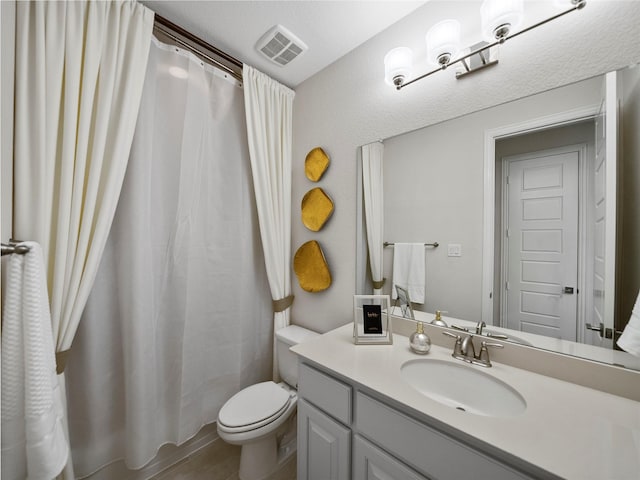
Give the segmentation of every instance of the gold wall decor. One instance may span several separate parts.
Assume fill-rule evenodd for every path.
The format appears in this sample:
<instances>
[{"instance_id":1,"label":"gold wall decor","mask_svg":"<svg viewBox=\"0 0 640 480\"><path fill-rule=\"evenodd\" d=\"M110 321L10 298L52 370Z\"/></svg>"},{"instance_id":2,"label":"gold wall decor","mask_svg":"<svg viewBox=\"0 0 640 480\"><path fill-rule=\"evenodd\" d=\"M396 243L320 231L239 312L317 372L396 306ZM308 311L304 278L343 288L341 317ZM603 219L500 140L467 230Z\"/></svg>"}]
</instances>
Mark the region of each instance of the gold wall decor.
<instances>
[{"instance_id":1,"label":"gold wall decor","mask_svg":"<svg viewBox=\"0 0 640 480\"><path fill-rule=\"evenodd\" d=\"M314 240L312 240L305 243L295 252L293 266L301 288L306 291L311 292L319 292L325 290L330 286L332 281L330 271L322 250L318 242Z\"/></svg>"},{"instance_id":2,"label":"gold wall decor","mask_svg":"<svg viewBox=\"0 0 640 480\"><path fill-rule=\"evenodd\" d=\"M334 204L330 197L319 186L308 191L304 196L301 203L301 214L302 222L309 230L317 232L321 229L332 214L334 210Z\"/></svg>"},{"instance_id":3,"label":"gold wall decor","mask_svg":"<svg viewBox=\"0 0 640 480\"><path fill-rule=\"evenodd\" d=\"M321 147L316 147L307 154L305 161L305 173L308 179L314 182L319 181L329 166L330 161L328 156Z\"/></svg>"}]
</instances>

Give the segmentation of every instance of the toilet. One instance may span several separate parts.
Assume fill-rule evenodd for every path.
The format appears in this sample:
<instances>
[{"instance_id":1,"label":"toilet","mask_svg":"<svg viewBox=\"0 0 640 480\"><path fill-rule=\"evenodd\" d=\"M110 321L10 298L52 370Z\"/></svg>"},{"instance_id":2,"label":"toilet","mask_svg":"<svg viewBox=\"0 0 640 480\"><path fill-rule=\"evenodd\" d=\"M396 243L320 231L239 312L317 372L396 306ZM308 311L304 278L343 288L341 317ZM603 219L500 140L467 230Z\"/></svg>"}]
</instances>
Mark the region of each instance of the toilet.
<instances>
[{"instance_id":1,"label":"toilet","mask_svg":"<svg viewBox=\"0 0 640 480\"><path fill-rule=\"evenodd\" d=\"M302 327L291 325L276 331L276 342L278 369L283 382L277 384L271 380L249 386L232 396L220 409L217 420L217 430L221 439L228 443L241 446L239 476L240 480L261 480L272 473L296 451L296 416L298 368L297 356L289 351L290 347L319 335Z\"/></svg>"}]
</instances>

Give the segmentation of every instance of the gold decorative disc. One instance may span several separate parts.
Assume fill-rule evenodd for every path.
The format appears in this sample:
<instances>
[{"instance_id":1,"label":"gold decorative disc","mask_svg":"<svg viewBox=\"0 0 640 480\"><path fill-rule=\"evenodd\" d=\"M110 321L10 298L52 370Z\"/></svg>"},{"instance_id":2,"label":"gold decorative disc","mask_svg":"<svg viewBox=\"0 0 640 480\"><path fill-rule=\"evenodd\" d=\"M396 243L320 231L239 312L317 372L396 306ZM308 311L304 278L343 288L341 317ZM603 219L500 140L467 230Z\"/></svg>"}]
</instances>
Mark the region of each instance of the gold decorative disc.
<instances>
[{"instance_id":1,"label":"gold decorative disc","mask_svg":"<svg viewBox=\"0 0 640 480\"><path fill-rule=\"evenodd\" d=\"M301 205L301 216L302 222L309 230L317 232L321 229L332 214L334 210L334 204L330 197L319 186L308 191L303 197Z\"/></svg>"},{"instance_id":2,"label":"gold decorative disc","mask_svg":"<svg viewBox=\"0 0 640 480\"><path fill-rule=\"evenodd\" d=\"M305 161L305 173L308 179L314 182L319 181L329 166L330 161L328 156L321 147L316 147L307 154Z\"/></svg>"},{"instance_id":3,"label":"gold decorative disc","mask_svg":"<svg viewBox=\"0 0 640 480\"><path fill-rule=\"evenodd\" d=\"M306 291L311 292L319 292L325 290L330 286L332 281L330 272L322 250L317 241L313 240L303 244L297 251L294 256L294 270L301 288Z\"/></svg>"}]
</instances>

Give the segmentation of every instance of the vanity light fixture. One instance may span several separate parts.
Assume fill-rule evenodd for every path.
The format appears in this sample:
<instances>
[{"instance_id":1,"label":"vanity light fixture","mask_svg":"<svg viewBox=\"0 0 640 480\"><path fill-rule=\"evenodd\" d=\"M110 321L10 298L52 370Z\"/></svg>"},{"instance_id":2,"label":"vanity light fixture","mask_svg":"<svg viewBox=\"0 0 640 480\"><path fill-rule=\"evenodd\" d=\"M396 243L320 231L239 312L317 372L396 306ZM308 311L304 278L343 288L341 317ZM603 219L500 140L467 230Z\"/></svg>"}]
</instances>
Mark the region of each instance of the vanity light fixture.
<instances>
[{"instance_id":1,"label":"vanity light fixture","mask_svg":"<svg viewBox=\"0 0 640 480\"><path fill-rule=\"evenodd\" d=\"M523 0L485 0L480 8L482 34L485 41L491 42L497 39L506 39L510 32L516 30L521 26L523 18Z\"/></svg>"},{"instance_id":2,"label":"vanity light fixture","mask_svg":"<svg viewBox=\"0 0 640 480\"><path fill-rule=\"evenodd\" d=\"M437 66L448 65L460 49L460 23L456 20L444 20L432 26L427 33L425 39L427 47L427 59L430 64Z\"/></svg>"},{"instance_id":3,"label":"vanity light fixture","mask_svg":"<svg viewBox=\"0 0 640 480\"><path fill-rule=\"evenodd\" d=\"M385 69L385 81L399 90L439 71L447 69L450 65L461 64L463 70L456 72L456 79L495 64L499 61L490 59L490 49L505 42L509 39L536 28L576 10L582 9L586 4L586 0L555 0L555 3L568 9L523 29L519 29L523 18L523 0L484 0L480 10L483 37L487 41L478 43L456 58L459 51L460 37L460 24L455 20L445 20L434 25L428 32L426 36L428 62L438 68L410 80L413 53L408 47L397 47L388 52L384 59ZM478 58L478 62L472 61L473 57Z\"/></svg>"},{"instance_id":4,"label":"vanity light fixture","mask_svg":"<svg viewBox=\"0 0 640 480\"><path fill-rule=\"evenodd\" d=\"M413 58L412 50L407 47L398 47L389 51L384 58L385 70L385 81L390 85L395 85L398 89L402 86L404 79L409 77L411 73Z\"/></svg>"}]
</instances>

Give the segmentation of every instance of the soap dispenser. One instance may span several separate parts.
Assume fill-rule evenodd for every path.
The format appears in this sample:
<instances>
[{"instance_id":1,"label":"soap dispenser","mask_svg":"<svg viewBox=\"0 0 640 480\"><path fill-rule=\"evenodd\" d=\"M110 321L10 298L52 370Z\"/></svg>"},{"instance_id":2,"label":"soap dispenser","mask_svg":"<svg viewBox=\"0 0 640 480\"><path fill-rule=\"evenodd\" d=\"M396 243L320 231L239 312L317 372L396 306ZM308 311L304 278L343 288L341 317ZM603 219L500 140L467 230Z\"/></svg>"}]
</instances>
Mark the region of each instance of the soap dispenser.
<instances>
[{"instance_id":1,"label":"soap dispenser","mask_svg":"<svg viewBox=\"0 0 640 480\"><path fill-rule=\"evenodd\" d=\"M423 323L418 320L416 331L412 333L409 339L410 343L410 347L412 351L418 354L426 354L429 352L431 345L431 341L428 335L424 331Z\"/></svg>"},{"instance_id":2,"label":"soap dispenser","mask_svg":"<svg viewBox=\"0 0 640 480\"><path fill-rule=\"evenodd\" d=\"M435 318L430 322L433 326L434 325L445 327L449 326L443 321L441 317L442 311L438 310L436 310L435 314ZM446 312L444 312L444 313L448 313Z\"/></svg>"}]
</instances>

